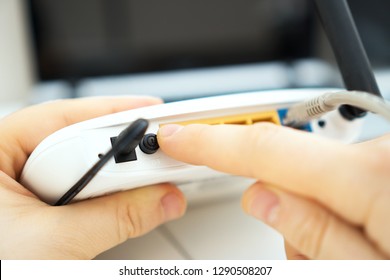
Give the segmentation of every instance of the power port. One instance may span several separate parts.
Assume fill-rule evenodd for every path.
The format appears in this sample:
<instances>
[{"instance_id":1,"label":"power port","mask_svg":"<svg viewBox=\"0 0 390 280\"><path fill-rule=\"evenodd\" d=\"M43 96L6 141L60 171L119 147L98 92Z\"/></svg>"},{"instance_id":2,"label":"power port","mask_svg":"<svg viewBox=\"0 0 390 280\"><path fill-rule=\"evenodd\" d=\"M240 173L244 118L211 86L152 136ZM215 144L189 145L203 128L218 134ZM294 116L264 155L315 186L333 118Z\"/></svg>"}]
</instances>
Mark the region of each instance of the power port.
<instances>
[{"instance_id":1,"label":"power port","mask_svg":"<svg viewBox=\"0 0 390 280\"><path fill-rule=\"evenodd\" d=\"M152 133L148 134L146 134L142 139L139 145L141 151L147 154L153 154L159 149L159 145L157 139L157 135Z\"/></svg>"}]
</instances>

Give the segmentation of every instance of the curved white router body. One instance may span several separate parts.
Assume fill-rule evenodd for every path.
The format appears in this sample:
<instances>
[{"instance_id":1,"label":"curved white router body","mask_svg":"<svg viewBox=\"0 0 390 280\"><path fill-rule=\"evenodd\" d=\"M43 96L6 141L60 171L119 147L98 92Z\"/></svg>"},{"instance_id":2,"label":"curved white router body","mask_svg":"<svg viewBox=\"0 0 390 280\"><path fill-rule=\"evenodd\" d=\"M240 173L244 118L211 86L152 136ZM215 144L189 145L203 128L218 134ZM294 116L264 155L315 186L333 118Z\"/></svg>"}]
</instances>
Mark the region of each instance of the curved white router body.
<instances>
[{"instance_id":1,"label":"curved white router body","mask_svg":"<svg viewBox=\"0 0 390 280\"><path fill-rule=\"evenodd\" d=\"M132 122L140 117L149 120L150 124L146 133L157 133L158 129L161 124L230 116L257 112L277 110L287 108L296 103L328 91L323 89L301 89L299 90L285 90L245 93L183 101L141 108L109 115L75 124L60 130L51 135L41 142L31 155L25 165L21 178L22 183L44 201L54 203L83 176L86 171L98 161L98 155L106 153L111 147L110 138L116 136ZM223 174L202 166L193 166L180 162L168 157L160 150L153 154L145 154L137 147L135 151L137 156L137 160L128 162L116 163L113 159L108 162L97 175L74 199L79 200L114 192L164 182L171 182L179 184L199 180L205 180ZM317 122L312 122L311 127L313 132L324 136L338 139L345 142L351 142L359 134L361 121L346 122L336 113L331 113L323 117L327 122L324 128L319 127Z\"/></svg>"}]
</instances>

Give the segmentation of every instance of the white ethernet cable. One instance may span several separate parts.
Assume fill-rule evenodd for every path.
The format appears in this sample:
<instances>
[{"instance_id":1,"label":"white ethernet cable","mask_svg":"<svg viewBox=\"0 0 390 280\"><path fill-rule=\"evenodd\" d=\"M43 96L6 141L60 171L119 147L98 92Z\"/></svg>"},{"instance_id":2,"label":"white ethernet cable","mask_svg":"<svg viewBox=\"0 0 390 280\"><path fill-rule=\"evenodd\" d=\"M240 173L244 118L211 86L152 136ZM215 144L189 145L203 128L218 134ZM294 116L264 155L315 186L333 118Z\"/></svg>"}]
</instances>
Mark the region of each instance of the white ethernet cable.
<instances>
[{"instance_id":1,"label":"white ethernet cable","mask_svg":"<svg viewBox=\"0 0 390 280\"><path fill-rule=\"evenodd\" d=\"M289 109L284 122L285 125L296 127L306 124L311 120L321 117L325 113L332 111L343 105L349 105L378 114L390 122L390 103L379 97L366 92L358 91L341 91L337 92L328 92L317 97L298 104L294 105Z\"/></svg>"}]
</instances>

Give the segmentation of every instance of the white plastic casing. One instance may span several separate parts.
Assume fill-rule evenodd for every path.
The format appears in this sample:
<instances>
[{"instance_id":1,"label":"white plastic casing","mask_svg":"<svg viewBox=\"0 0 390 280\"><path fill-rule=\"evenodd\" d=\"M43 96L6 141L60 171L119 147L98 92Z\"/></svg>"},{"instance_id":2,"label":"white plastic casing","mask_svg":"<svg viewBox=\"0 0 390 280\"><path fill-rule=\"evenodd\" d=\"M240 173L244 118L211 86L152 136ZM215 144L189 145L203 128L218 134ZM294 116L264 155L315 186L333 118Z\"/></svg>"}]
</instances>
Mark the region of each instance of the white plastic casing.
<instances>
[{"instance_id":1,"label":"white plastic casing","mask_svg":"<svg viewBox=\"0 0 390 280\"><path fill-rule=\"evenodd\" d=\"M53 204L89 170L99 159L98 155L106 153L111 147L110 138L116 136L132 122L139 118L144 118L150 121L149 127L146 133L157 133L160 124L257 112L286 108L296 103L329 91L325 89L303 89L298 90L285 90L245 93L190 100L164 104L136 109L109 115L75 124L55 132L40 143L31 155L26 163L21 176L21 182L44 201ZM137 160L123 163L115 163L114 159L110 160L90 183L76 196L75 201L114 192L164 182L171 182L180 184L212 178L223 174L202 166L193 166L180 162L168 157L160 150L153 154L145 154L137 146L136 150ZM324 117L328 123L322 129L313 121L312 126L313 132L345 142L352 142L360 131L361 121L345 121L336 112Z\"/></svg>"}]
</instances>

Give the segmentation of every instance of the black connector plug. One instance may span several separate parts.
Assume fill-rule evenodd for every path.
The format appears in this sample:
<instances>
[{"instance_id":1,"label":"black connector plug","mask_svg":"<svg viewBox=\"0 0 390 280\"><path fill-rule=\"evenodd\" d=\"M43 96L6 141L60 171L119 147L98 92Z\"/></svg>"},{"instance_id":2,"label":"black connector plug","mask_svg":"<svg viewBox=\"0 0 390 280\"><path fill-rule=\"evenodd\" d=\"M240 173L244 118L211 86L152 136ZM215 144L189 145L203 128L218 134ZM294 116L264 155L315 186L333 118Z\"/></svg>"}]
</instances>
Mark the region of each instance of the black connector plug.
<instances>
[{"instance_id":1,"label":"black connector plug","mask_svg":"<svg viewBox=\"0 0 390 280\"><path fill-rule=\"evenodd\" d=\"M141 138L145 132L148 126L148 121L141 119L136 121L134 126L129 126L124 130L116 137L112 137L110 138L113 148L117 142L123 142L123 140L130 135L137 133L137 137L136 143L139 143ZM137 160L137 156L135 150L136 145L134 145L135 141L127 145L122 145L121 149L114 155L115 161L117 163L121 163L126 162L133 161ZM144 132L142 133L138 131Z\"/></svg>"},{"instance_id":2,"label":"black connector plug","mask_svg":"<svg viewBox=\"0 0 390 280\"><path fill-rule=\"evenodd\" d=\"M147 154L153 154L159 149L159 145L157 139L157 135L152 133L148 134L146 134L142 139L139 145L141 151Z\"/></svg>"},{"instance_id":3,"label":"black connector plug","mask_svg":"<svg viewBox=\"0 0 390 280\"><path fill-rule=\"evenodd\" d=\"M136 149L129 150L128 147L124 147L126 148L122 151L115 154L114 157L116 163L121 163L133 161L137 160L137 156L135 150ZM113 147L119 138L119 136L117 137L111 137L110 140Z\"/></svg>"}]
</instances>

